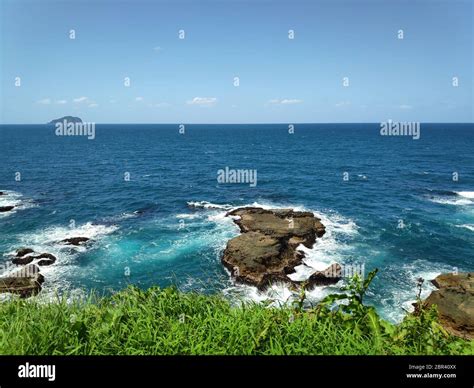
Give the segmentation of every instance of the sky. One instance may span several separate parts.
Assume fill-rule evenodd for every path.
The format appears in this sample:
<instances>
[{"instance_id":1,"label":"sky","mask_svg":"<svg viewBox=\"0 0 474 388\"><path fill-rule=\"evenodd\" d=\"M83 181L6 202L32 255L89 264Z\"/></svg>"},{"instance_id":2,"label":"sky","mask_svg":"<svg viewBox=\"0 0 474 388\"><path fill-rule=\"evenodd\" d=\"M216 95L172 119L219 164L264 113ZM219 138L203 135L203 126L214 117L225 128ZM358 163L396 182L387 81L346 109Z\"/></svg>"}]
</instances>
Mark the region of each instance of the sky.
<instances>
[{"instance_id":1,"label":"sky","mask_svg":"<svg viewBox=\"0 0 474 388\"><path fill-rule=\"evenodd\" d=\"M405 121L428 122L474 122L473 93L473 1L444 0L312 1L246 1L202 0L198 1L20 0L0 0L0 124L43 123L65 115L80 116L84 121L100 123L304 123ZM180 39L180 30L184 30L184 39ZM291 40L289 30L295 32Z\"/></svg>"}]
</instances>

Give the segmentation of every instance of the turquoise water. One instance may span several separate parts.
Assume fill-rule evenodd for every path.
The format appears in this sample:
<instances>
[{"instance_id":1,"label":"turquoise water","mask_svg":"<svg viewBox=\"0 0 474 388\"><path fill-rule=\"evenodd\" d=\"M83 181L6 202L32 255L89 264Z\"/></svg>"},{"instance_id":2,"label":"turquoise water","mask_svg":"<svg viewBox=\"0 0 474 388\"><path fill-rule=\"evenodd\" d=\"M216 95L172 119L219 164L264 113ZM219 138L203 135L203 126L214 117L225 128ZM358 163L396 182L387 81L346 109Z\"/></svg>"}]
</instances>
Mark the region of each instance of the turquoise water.
<instances>
[{"instance_id":1,"label":"turquoise water","mask_svg":"<svg viewBox=\"0 0 474 388\"><path fill-rule=\"evenodd\" d=\"M223 293L231 297L284 300L292 295L284 286L276 286L263 295L251 287L235 285L220 263L220 255L228 240L239 233L237 227L223 215L231 207L253 204L272 207L294 207L313 211L323 219L329 232L307 253L307 267L299 268L294 276L300 278L335 261L346 264L364 264L367 271L376 267L380 270L368 299L388 319L399 320L415 295L415 279L420 276L429 279L456 266L461 271L474 270L474 129L472 124L421 124L421 138L380 136L378 124L302 124L295 126L295 134L289 135L287 125L187 125L185 135L178 134L178 125L96 125L96 138L55 136L54 127L43 125L0 125L0 190L9 194L0 198L0 207L9 203L17 205L16 211L0 215L0 258L5 266L12 251L23 245L56 254L59 260L53 266L44 268L46 293L53 291L118 290L131 283L141 286L177 284L181 289ZM226 168L257 170L258 183L254 188L247 184L218 184L216 171ZM68 249L55 242L71 236L87 236L95 240L88 248ZM331 290L319 287L309 295L316 301ZM14 180L16 172L21 172L21 181ZM453 172L458 172L459 180L453 180ZM131 180L123 179L128 171ZM349 180L342 179L347 171Z\"/></svg>"}]
</instances>

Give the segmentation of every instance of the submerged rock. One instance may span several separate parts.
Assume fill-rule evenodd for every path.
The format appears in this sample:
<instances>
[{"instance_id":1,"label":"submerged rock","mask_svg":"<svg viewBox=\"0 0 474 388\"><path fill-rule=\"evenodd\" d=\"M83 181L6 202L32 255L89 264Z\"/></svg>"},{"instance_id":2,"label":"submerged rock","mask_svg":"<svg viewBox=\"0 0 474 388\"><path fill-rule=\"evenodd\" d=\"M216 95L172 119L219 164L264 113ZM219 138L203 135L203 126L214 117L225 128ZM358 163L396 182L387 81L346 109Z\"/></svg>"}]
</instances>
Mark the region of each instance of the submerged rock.
<instances>
[{"instance_id":1,"label":"submerged rock","mask_svg":"<svg viewBox=\"0 0 474 388\"><path fill-rule=\"evenodd\" d=\"M437 305L440 322L447 331L454 335L470 339L474 339L474 272L469 273L447 274L441 274L431 282L439 289L432 292L424 302L425 306Z\"/></svg>"},{"instance_id":2,"label":"submerged rock","mask_svg":"<svg viewBox=\"0 0 474 388\"><path fill-rule=\"evenodd\" d=\"M28 297L37 294L41 289L41 284L44 282L44 278L39 271L39 267L33 264L30 264L12 273L5 277L0 277L0 293L14 293L18 294L22 297Z\"/></svg>"},{"instance_id":3,"label":"submerged rock","mask_svg":"<svg viewBox=\"0 0 474 388\"><path fill-rule=\"evenodd\" d=\"M90 240L89 238L85 237L74 237L70 238L67 238L63 240L60 241L60 243L71 245L78 246Z\"/></svg>"},{"instance_id":4,"label":"submerged rock","mask_svg":"<svg viewBox=\"0 0 474 388\"><path fill-rule=\"evenodd\" d=\"M325 232L325 226L310 212L296 211L289 209L270 210L254 207L233 209L226 216L235 217L234 221L239 227L242 234L230 240L223 254L222 261L223 265L230 270L236 280L256 286L260 289L264 289L272 283L281 281L295 284L302 283L292 281L287 275L293 273L295 267L303 263L304 253L296 248L301 244L309 248L313 246L317 238L323 236ZM324 271L313 275L312 279L307 283L311 286L336 283L341 278L329 276L328 272Z\"/></svg>"},{"instance_id":5,"label":"submerged rock","mask_svg":"<svg viewBox=\"0 0 474 388\"><path fill-rule=\"evenodd\" d=\"M10 211L14 209L14 206L10 205L11 206L0 206L0 212L6 212Z\"/></svg>"}]
</instances>

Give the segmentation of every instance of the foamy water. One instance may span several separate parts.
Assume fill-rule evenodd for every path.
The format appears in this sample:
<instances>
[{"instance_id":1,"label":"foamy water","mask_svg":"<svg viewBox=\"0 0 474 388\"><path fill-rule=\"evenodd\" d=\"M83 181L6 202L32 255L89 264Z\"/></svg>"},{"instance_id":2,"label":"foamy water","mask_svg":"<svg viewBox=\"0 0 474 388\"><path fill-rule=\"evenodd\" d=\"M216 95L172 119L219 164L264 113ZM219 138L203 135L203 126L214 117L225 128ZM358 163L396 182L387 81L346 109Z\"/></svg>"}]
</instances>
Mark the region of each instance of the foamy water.
<instances>
[{"instance_id":1,"label":"foamy water","mask_svg":"<svg viewBox=\"0 0 474 388\"><path fill-rule=\"evenodd\" d=\"M19 192L12 191L0 190L5 194L0 196L0 207L9 206L15 206L11 211L5 212L0 213L0 217L6 217L10 216L18 211L19 211L35 207L37 206L32 199L26 198Z\"/></svg>"},{"instance_id":2,"label":"foamy water","mask_svg":"<svg viewBox=\"0 0 474 388\"><path fill-rule=\"evenodd\" d=\"M474 191L458 191L460 192L456 192L459 196L466 197L464 198L474 199Z\"/></svg>"}]
</instances>

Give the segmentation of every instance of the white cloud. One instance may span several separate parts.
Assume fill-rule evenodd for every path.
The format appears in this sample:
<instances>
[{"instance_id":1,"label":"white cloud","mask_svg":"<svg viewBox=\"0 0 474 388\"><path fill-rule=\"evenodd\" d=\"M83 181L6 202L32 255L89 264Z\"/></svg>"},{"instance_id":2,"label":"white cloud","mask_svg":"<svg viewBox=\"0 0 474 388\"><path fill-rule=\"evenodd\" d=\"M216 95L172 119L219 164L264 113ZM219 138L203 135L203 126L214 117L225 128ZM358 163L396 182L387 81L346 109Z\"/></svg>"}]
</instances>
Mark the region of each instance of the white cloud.
<instances>
[{"instance_id":1,"label":"white cloud","mask_svg":"<svg viewBox=\"0 0 474 388\"><path fill-rule=\"evenodd\" d=\"M157 52L163 51L162 50L162 48L160 46L156 46L152 49Z\"/></svg>"},{"instance_id":2,"label":"white cloud","mask_svg":"<svg viewBox=\"0 0 474 388\"><path fill-rule=\"evenodd\" d=\"M299 104L303 102L303 100L297 99L283 99L282 101L281 99L281 104Z\"/></svg>"},{"instance_id":3,"label":"white cloud","mask_svg":"<svg viewBox=\"0 0 474 388\"><path fill-rule=\"evenodd\" d=\"M409 110L413 108L411 105L409 105L403 104L399 106L400 109Z\"/></svg>"},{"instance_id":4,"label":"white cloud","mask_svg":"<svg viewBox=\"0 0 474 388\"><path fill-rule=\"evenodd\" d=\"M42 99L36 102L39 104L46 105L52 104L51 103L51 99L49 98L45 98L43 99Z\"/></svg>"},{"instance_id":5,"label":"white cloud","mask_svg":"<svg viewBox=\"0 0 474 388\"><path fill-rule=\"evenodd\" d=\"M109 103L114 104L117 102L116 100L112 99L109 101Z\"/></svg>"},{"instance_id":6,"label":"white cloud","mask_svg":"<svg viewBox=\"0 0 474 388\"><path fill-rule=\"evenodd\" d=\"M74 102L79 103L83 102L87 102L89 101L88 97L82 96L84 97L80 97L73 99Z\"/></svg>"},{"instance_id":7,"label":"white cloud","mask_svg":"<svg viewBox=\"0 0 474 388\"><path fill-rule=\"evenodd\" d=\"M145 99L143 97L139 96L135 98L135 101L142 101Z\"/></svg>"},{"instance_id":8,"label":"white cloud","mask_svg":"<svg viewBox=\"0 0 474 388\"><path fill-rule=\"evenodd\" d=\"M95 102L95 101L90 99L90 98L83 96L81 97L75 98L72 100L76 103L81 104L87 104L87 107L92 108L98 107L100 105Z\"/></svg>"},{"instance_id":9,"label":"white cloud","mask_svg":"<svg viewBox=\"0 0 474 388\"><path fill-rule=\"evenodd\" d=\"M159 102L161 103L156 103L154 106L159 108L168 107L170 106L170 104L166 102Z\"/></svg>"},{"instance_id":10,"label":"white cloud","mask_svg":"<svg viewBox=\"0 0 474 388\"><path fill-rule=\"evenodd\" d=\"M290 105L299 104L303 103L303 100L299 99L273 99L268 101L268 104L273 105Z\"/></svg>"},{"instance_id":11,"label":"white cloud","mask_svg":"<svg viewBox=\"0 0 474 388\"><path fill-rule=\"evenodd\" d=\"M55 103L57 104L64 105L62 104L67 104L67 100L56 100Z\"/></svg>"},{"instance_id":12,"label":"white cloud","mask_svg":"<svg viewBox=\"0 0 474 388\"><path fill-rule=\"evenodd\" d=\"M349 101L341 101L337 103L334 105L337 107L343 107L351 105L351 102Z\"/></svg>"},{"instance_id":13,"label":"white cloud","mask_svg":"<svg viewBox=\"0 0 474 388\"><path fill-rule=\"evenodd\" d=\"M187 104L192 105L206 106L210 106L214 105L217 101L217 98L213 97L195 97L191 100L189 100L188 99Z\"/></svg>"}]
</instances>

